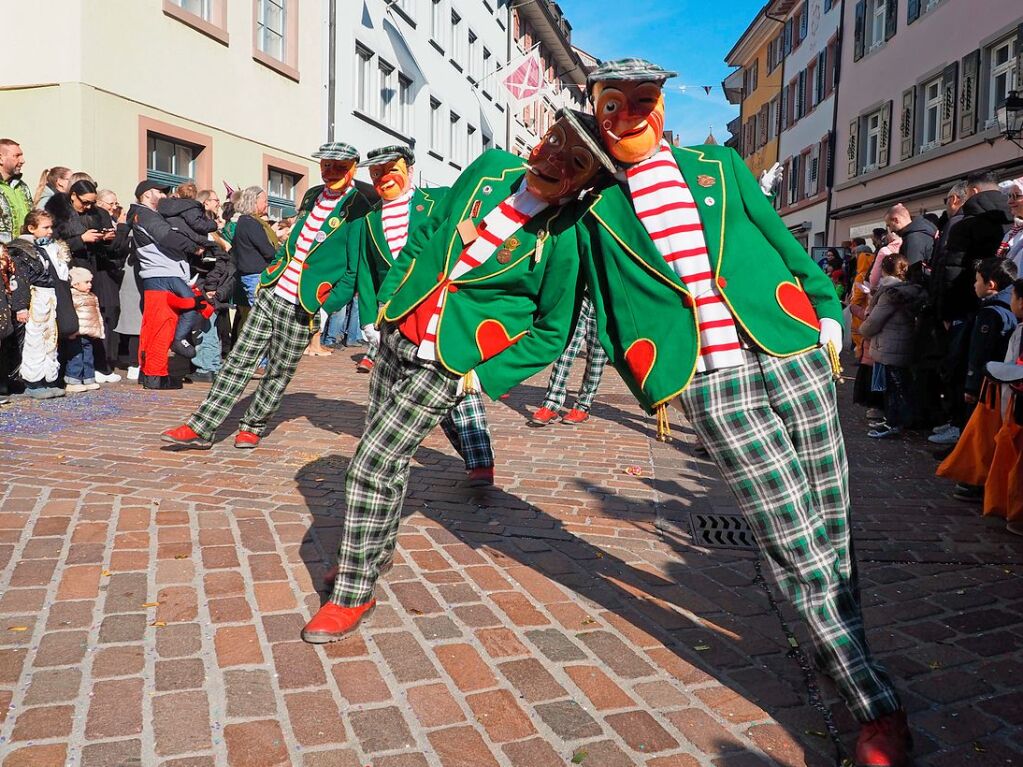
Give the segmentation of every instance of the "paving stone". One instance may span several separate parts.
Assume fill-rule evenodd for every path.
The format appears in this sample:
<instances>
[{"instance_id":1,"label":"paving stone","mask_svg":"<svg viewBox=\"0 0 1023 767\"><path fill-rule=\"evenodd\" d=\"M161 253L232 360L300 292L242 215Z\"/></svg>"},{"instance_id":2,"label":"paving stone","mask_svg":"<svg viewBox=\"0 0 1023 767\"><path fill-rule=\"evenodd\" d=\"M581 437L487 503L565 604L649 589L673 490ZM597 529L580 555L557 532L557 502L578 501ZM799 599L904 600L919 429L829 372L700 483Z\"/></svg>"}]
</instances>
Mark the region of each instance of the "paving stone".
<instances>
[{"instance_id":1,"label":"paving stone","mask_svg":"<svg viewBox=\"0 0 1023 767\"><path fill-rule=\"evenodd\" d=\"M132 642L141 641L144 637L147 625L147 617L143 614L122 614L105 617L100 625L99 642L103 644Z\"/></svg>"},{"instance_id":2,"label":"paving stone","mask_svg":"<svg viewBox=\"0 0 1023 767\"><path fill-rule=\"evenodd\" d=\"M444 684L428 684L420 686L409 688L406 693L408 701L420 722L425 727L435 727L453 724L464 721L465 717L461 708L448 691Z\"/></svg>"},{"instance_id":3,"label":"paving stone","mask_svg":"<svg viewBox=\"0 0 1023 767\"><path fill-rule=\"evenodd\" d=\"M142 733L142 701L143 679L121 679L98 682L93 685L91 702L89 707L85 733L87 739L94 740L135 735Z\"/></svg>"},{"instance_id":4,"label":"paving stone","mask_svg":"<svg viewBox=\"0 0 1023 767\"><path fill-rule=\"evenodd\" d=\"M434 651L445 670L455 683L458 688L464 692L485 689L496 685L496 679L486 663L472 646L467 644L452 644L435 647Z\"/></svg>"},{"instance_id":5,"label":"paving stone","mask_svg":"<svg viewBox=\"0 0 1023 767\"><path fill-rule=\"evenodd\" d=\"M218 664L221 668L238 665L263 663L264 658L262 649L254 627L250 626L239 626L235 627L223 627L216 630L214 640Z\"/></svg>"},{"instance_id":6,"label":"paving stone","mask_svg":"<svg viewBox=\"0 0 1023 767\"><path fill-rule=\"evenodd\" d=\"M618 709L632 706L636 703L609 677L596 667L592 666L569 666L564 669L571 679L583 692L597 710Z\"/></svg>"},{"instance_id":7,"label":"paving stone","mask_svg":"<svg viewBox=\"0 0 1023 767\"><path fill-rule=\"evenodd\" d=\"M86 632L74 631L58 632L45 634L42 638L33 665L37 667L73 665L80 663L84 657L87 646L88 636Z\"/></svg>"},{"instance_id":8,"label":"paving stone","mask_svg":"<svg viewBox=\"0 0 1023 767\"><path fill-rule=\"evenodd\" d=\"M206 671L202 660L198 658L157 661L155 665L155 689L159 692L174 690L195 689L205 687Z\"/></svg>"},{"instance_id":9,"label":"paving stone","mask_svg":"<svg viewBox=\"0 0 1023 767\"><path fill-rule=\"evenodd\" d=\"M550 629L525 632L527 637L549 660L560 663L583 660L587 657L583 651L557 629Z\"/></svg>"},{"instance_id":10,"label":"paving stone","mask_svg":"<svg viewBox=\"0 0 1023 767\"><path fill-rule=\"evenodd\" d=\"M433 731L428 736L430 743L444 767L497 767L498 763L477 731L469 726L462 726Z\"/></svg>"},{"instance_id":11,"label":"paving stone","mask_svg":"<svg viewBox=\"0 0 1023 767\"><path fill-rule=\"evenodd\" d=\"M529 702L534 703L567 696L567 692L554 678L541 662L533 658L509 661L499 665L500 670L516 690Z\"/></svg>"},{"instance_id":12,"label":"paving stone","mask_svg":"<svg viewBox=\"0 0 1023 767\"><path fill-rule=\"evenodd\" d=\"M11 751L4 759L2 767L64 767L67 759L67 744L58 744L28 746Z\"/></svg>"},{"instance_id":13,"label":"paving stone","mask_svg":"<svg viewBox=\"0 0 1023 767\"><path fill-rule=\"evenodd\" d=\"M161 756L168 756L208 749L211 744L211 730L208 701L204 691L188 691L171 693L156 696L153 700L155 743L156 753Z\"/></svg>"},{"instance_id":14,"label":"paving stone","mask_svg":"<svg viewBox=\"0 0 1023 767\"><path fill-rule=\"evenodd\" d=\"M600 735L602 731L600 725L574 701L558 701L556 702L539 704L535 708L538 714L549 727L562 739L568 741Z\"/></svg>"},{"instance_id":15,"label":"paving stone","mask_svg":"<svg viewBox=\"0 0 1023 767\"><path fill-rule=\"evenodd\" d=\"M519 707L513 695L506 690L495 690L468 696L466 700L476 719L485 729L489 738L496 743L518 740L533 735L536 731L528 717Z\"/></svg>"},{"instance_id":16,"label":"paving stone","mask_svg":"<svg viewBox=\"0 0 1023 767\"><path fill-rule=\"evenodd\" d=\"M358 704L387 701L391 699L391 693L386 683L380 674L375 663L371 661L354 660L335 664L331 669L340 691L350 704Z\"/></svg>"},{"instance_id":17,"label":"paving stone","mask_svg":"<svg viewBox=\"0 0 1023 767\"><path fill-rule=\"evenodd\" d=\"M605 720L622 738L633 750L645 753L654 753L675 748L680 744L645 711L632 711L624 713L607 715Z\"/></svg>"},{"instance_id":18,"label":"paving stone","mask_svg":"<svg viewBox=\"0 0 1023 767\"><path fill-rule=\"evenodd\" d=\"M275 714L277 707L270 672L260 669L254 670L228 670L224 672L227 706L226 712L229 717L257 717Z\"/></svg>"},{"instance_id":19,"label":"paving stone","mask_svg":"<svg viewBox=\"0 0 1023 767\"><path fill-rule=\"evenodd\" d=\"M17 715L11 740L15 741L38 740L60 737L65 737L70 734L72 725L73 706L50 706L22 709Z\"/></svg>"},{"instance_id":20,"label":"paving stone","mask_svg":"<svg viewBox=\"0 0 1023 767\"><path fill-rule=\"evenodd\" d=\"M86 745L82 750L81 767L141 767L142 763L141 751L142 745L140 739L133 739Z\"/></svg>"},{"instance_id":21,"label":"paving stone","mask_svg":"<svg viewBox=\"0 0 1023 767\"><path fill-rule=\"evenodd\" d=\"M72 701L77 697L81 683L81 670L74 668L55 670L43 670L33 673L29 687L24 700L26 706Z\"/></svg>"},{"instance_id":22,"label":"paving stone","mask_svg":"<svg viewBox=\"0 0 1023 767\"><path fill-rule=\"evenodd\" d=\"M224 726L224 739L227 745L228 762L233 765L244 765L248 767L282 767L290 764L286 742L278 722L274 720L263 720Z\"/></svg>"},{"instance_id":23,"label":"paving stone","mask_svg":"<svg viewBox=\"0 0 1023 767\"><path fill-rule=\"evenodd\" d=\"M141 644L99 648L93 657L92 674L95 678L138 675L142 670L145 662L145 647Z\"/></svg>"},{"instance_id":24,"label":"paving stone","mask_svg":"<svg viewBox=\"0 0 1023 767\"><path fill-rule=\"evenodd\" d=\"M533 739L506 744L502 747L505 755L514 767L561 767L565 766L565 761L550 745L540 738Z\"/></svg>"},{"instance_id":25,"label":"paving stone","mask_svg":"<svg viewBox=\"0 0 1023 767\"><path fill-rule=\"evenodd\" d=\"M356 711L352 711L349 716L353 730L364 751L370 753L400 749L406 749L414 745L414 739L398 707L384 708Z\"/></svg>"}]
</instances>

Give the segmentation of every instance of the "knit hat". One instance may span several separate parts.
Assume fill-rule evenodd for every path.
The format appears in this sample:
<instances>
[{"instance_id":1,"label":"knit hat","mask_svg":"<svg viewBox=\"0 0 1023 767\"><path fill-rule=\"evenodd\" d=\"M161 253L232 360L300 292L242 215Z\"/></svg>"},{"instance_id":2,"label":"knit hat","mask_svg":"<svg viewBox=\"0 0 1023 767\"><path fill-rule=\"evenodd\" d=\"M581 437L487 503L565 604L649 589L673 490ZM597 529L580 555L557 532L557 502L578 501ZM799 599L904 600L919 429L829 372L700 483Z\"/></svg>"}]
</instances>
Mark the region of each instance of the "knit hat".
<instances>
[{"instance_id":1,"label":"knit hat","mask_svg":"<svg viewBox=\"0 0 1023 767\"><path fill-rule=\"evenodd\" d=\"M594 85L599 82L610 81L651 81L664 82L667 78L677 77L677 72L667 70L662 67L647 60L639 58L624 58L605 62L588 74L587 79L587 91L591 94Z\"/></svg>"},{"instance_id":2,"label":"knit hat","mask_svg":"<svg viewBox=\"0 0 1023 767\"><path fill-rule=\"evenodd\" d=\"M1007 194L1011 194L1014 188L1023 194L1023 177L1018 177L1020 178L1011 179L1004 181L999 184L1000 189Z\"/></svg>"},{"instance_id":3,"label":"knit hat","mask_svg":"<svg viewBox=\"0 0 1023 767\"><path fill-rule=\"evenodd\" d=\"M94 277L92 273L89 269L82 267L71 267L69 270L69 281L71 285L90 280Z\"/></svg>"},{"instance_id":4,"label":"knit hat","mask_svg":"<svg viewBox=\"0 0 1023 767\"><path fill-rule=\"evenodd\" d=\"M408 147L400 145L389 145L368 151L365 160L360 163L360 167L364 167L391 162L403 157L410 167L415 164L415 156L413 151Z\"/></svg>"},{"instance_id":5,"label":"knit hat","mask_svg":"<svg viewBox=\"0 0 1023 767\"><path fill-rule=\"evenodd\" d=\"M318 150L312 153L312 157L317 159L338 160L354 160L358 162L360 155L357 149L350 144L343 142L329 142L321 145Z\"/></svg>"}]
</instances>

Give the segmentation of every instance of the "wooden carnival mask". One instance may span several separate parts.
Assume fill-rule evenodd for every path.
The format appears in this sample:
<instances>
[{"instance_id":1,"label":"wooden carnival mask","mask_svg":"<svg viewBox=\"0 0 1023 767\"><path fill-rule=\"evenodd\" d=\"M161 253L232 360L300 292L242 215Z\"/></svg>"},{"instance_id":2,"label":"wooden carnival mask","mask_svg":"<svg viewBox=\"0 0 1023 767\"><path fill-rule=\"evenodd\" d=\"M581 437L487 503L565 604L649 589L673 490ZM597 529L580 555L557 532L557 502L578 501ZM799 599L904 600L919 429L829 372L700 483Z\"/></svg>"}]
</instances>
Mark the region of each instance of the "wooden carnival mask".
<instances>
[{"instance_id":1,"label":"wooden carnival mask","mask_svg":"<svg viewBox=\"0 0 1023 767\"><path fill-rule=\"evenodd\" d=\"M624 164L633 164L652 156L657 149L662 138L665 119L663 91L660 83L649 81L611 80L596 83L594 87L595 115L602 140L613 157Z\"/></svg>"},{"instance_id":2,"label":"wooden carnival mask","mask_svg":"<svg viewBox=\"0 0 1023 767\"><path fill-rule=\"evenodd\" d=\"M530 154L525 184L533 194L552 204L574 196L594 178L601 165L593 150L567 119L563 118L555 122Z\"/></svg>"},{"instance_id":3,"label":"wooden carnival mask","mask_svg":"<svg viewBox=\"0 0 1023 767\"><path fill-rule=\"evenodd\" d=\"M353 183L357 166L357 161L353 159L348 160L320 159L320 165L321 177L327 187L335 191L345 191Z\"/></svg>"},{"instance_id":4,"label":"wooden carnival mask","mask_svg":"<svg viewBox=\"0 0 1023 767\"><path fill-rule=\"evenodd\" d=\"M369 169L371 179L377 193L385 201L395 200L407 191L411 184L412 169L408 164L405 158L400 157L396 159L378 164L371 165Z\"/></svg>"}]
</instances>

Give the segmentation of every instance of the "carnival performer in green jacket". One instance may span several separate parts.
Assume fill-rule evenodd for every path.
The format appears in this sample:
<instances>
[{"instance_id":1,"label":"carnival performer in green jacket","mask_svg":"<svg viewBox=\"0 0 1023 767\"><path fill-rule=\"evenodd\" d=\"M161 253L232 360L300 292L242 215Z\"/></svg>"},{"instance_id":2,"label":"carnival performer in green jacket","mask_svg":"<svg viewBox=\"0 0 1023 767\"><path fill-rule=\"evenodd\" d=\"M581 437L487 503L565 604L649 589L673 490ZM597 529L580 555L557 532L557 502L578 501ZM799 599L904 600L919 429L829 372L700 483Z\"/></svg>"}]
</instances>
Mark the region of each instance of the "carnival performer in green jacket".
<instances>
[{"instance_id":1,"label":"carnival performer in green jacket","mask_svg":"<svg viewBox=\"0 0 1023 767\"><path fill-rule=\"evenodd\" d=\"M370 381L370 403L365 432L350 463L346 480L346 512L338 550L338 572L331 597L301 632L307 643L333 642L353 631L374 608L373 585L393 557L411 460L422 441L469 390L479 387L493 399L552 362L564 349L573 325L579 299L579 253L575 226L580 208L577 197L608 159L582 121L586 117L563 111L526 162L501 150L488 150L464 171L429 220L412 233L380 288L381 349Z\"/></svg>"},{"instance_id":2,"label":"carnival performer in green jacket","mask_svg":"<svg viewBox=\"0 0 1023 767\"><path fill-rule=\"evenodd\" d=\"M269 419L279 407L284 393L311 338L314 316L321 307L327 314L341 308L353 290L356 267L349 261L348 238L355 228L353 224L369 212L369 201L352 185L359 157L356 148L341 141L322 145L313 156L319 159L324 184L310 189L302 201L300 214L287 241L282 244L270 266L262 273L256 301L238 341L218 373L204 402L184 425L162 432L162 440L188 448L209 449L218 426L226 419L264 356L268 358L266 373L257 386L250 405L241 419L234 447L251 448L258 446Z\"/></svg>"},{"instance_id":3,"label":"carnival performer in green jacket","mask_svg":"<svg viewBox=\"0 0 1023 767\"><path fill-rule=\"evenodd\" d=\"M678 403L729 484L777 580L807 624L816 653L861 725L856 764L871 767L907 765L910 741L904 712L890 678L870 653L865 636L850 535L847 461L838 416L834 378L842 339L841 308L832 284L788 231L743 161L732 149L715 146L672 148L663 139L663 82L675 74L639 58L606 62L589 75L588 87L603 142L622 170L595 195L580 223L578 236L603 346L639 401L659 416L659 432L667 431L666 403Z\"/></svg>"}]
</instances>

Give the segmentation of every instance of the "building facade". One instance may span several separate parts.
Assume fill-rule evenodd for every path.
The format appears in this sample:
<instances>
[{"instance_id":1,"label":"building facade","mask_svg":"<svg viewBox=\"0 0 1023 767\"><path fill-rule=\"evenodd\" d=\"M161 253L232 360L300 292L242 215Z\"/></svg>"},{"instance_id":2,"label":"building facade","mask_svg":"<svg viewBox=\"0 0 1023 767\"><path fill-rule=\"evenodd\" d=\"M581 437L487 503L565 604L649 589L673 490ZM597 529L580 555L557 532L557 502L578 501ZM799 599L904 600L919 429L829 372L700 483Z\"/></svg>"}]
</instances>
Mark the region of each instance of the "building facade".
<instances>
[{"instance_id":1,"label":"building facade","mask_svg":"<svg viewBox=\"0 0 1023 767\"><path fill-rule=\"evenodd\" d=\"M1017 0L984 0L983 4L958 0L846 0L844 12L845 43L842 47L842 79L837 108L836 162L832 204L833 240L865 234L882 223L886 208L903 201L914 214L942 210L944 196L951 184L973 171L989 169L1006 178L1023 172L1023 152L1000 136L994 112L1012 88L1023 88L1023 5Z\"/></svg>"},{"instance_id":2,"label":"building facade","mask_svg":"<svg viewBox=\"0 0 1023 767\"><path fill-rule=\"evenodd\" d=\"M267 187L277 210L298 200L307 186L319 179L309 155L323 139L322 86L322 15L318 2L291 0L256 0L228 5L227 0L105 0L101 9L88 4L46 0L16 4L4 8L4 27L19 31L8 42L0 104L4 119L3 134L20 142L26 154L25 179L32 185L44 167L63 165L93 174L100 186L113 189L126 204L140 178L151 177L171 183L193 177L201 188L255 185ZM40 55L38 36L27 30L46 30L46 39L62 41L59 55ZM309 119L293 119L290 115L307 115Z\"/></svg>"},{"instance_id":3,"label":"building facade","mask_svg":"<svg viewBox=\"0 0 1023 767\"><path fill-rule=\"evenodd\" d=\"M777 98L769 102L768 119L777 119L779 131L779 161L784 169L783 183L776 196L779 212L792 233L808 249L829 244L828 209L836 98L841 0L773 0L769 14L785 23L768 46L768 65L783 69L783 86Z\"/></svg>"},{"instance_id":4,"label":"building facade","mask_svg":"<svg viewBox=\"0 0 1023 767\"><path fill-rule=\"evenodd\" d=\"M760 11L726 57L726 64L739 69L722 83L726 96L731 102L740 104L741 129L738 138L738 150L754 174L758 176L777 162L779 155L778 116L777 112L783 79L783 68L777 58L768 55L784 24L769 14L771 3L767 3Z\"/></svg>"},{"instance_id":5,"label":"building facade","mask_svg":"<svg viewBox=\"0 0 1023 767\"><path fill-rule=\"evenodd\" d=\"M510 36L508 0L361 0L337 4L337 18L328 19L325 43L326 90L323 107L335 139L354 144L364 154L372 148L396 143L414 146L416 155L415 182L423 186L450 185L463 169L485 149L508 146L507 97L497 79L506 62ZM369 180L364 170L359 177Z\"/></svg>"}]
</instances>

